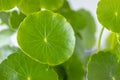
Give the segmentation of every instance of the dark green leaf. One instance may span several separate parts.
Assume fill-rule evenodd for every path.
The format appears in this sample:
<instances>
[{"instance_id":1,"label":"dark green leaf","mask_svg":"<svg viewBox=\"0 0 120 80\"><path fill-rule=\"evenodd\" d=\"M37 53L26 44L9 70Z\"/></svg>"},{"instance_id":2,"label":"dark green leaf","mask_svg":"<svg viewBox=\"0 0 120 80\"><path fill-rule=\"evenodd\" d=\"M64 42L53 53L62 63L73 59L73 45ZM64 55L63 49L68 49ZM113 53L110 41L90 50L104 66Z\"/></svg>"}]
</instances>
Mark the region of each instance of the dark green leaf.
<instances>
[{"instance_id":1,"label":"dark green leaf","mask_svg":"<svg viewBox=\"0 0 120 80\"><path fill-rule=\"evenodd\" d=\"M58 77L55 71L47 65L46 65L36 62L25 55L21 52L17 52L15 53L14 53L11 55L5 60L0 64L0 79L3 80L58 80Z\"/></svg>"},{"instance_id":2,"label":"dark green leaf","mask_svg":"<svg viewBox=\"0 0 120 80\"><path fill-rule=\"evenodd\" d=\"M78 11L85 19L86 21L86 25L84 29L80 30L80 33L82 37L84 47L87 49L88 49L94 46L96 41L95 33L96 31L96 25L93 17L90 12L87 11L83 9L82 9Z\"/></svg>"},{"instance_id":3,"label":"dark green leaf","mask_svg":"<svg viewBox=\"0 0 120 80\"><path fill-rule=\"evenodd\" d=\"M12 13L11 11L10 18L10 25L13 29L17 29L18 28L20 24L26 16L20 12L18 13L17 11L13 11Z\"/></svg>"},{"instance_id":4,"label":"dark green leaf","mask_svg":"<svg viewBox=\"0 0 120 80\"><path fill-rule=\"evenodd\" d=\"M64 17L58 14L48 11L42 11L40 12L39 12L29 16L22 22L18 31L18 37L17 35L18 42L22 50L26 52L27 55L33 58L37 61L51 65L57 65L62 63L69 59L72 55L74 50L75 43L75 39L73 30L71 26L66 20Z\"/></svg>"},{"instance_id":5,"label":"dark green leaf","mask_svg":"<svg viewBox=\"0 0 120 80\"><path fill-rule=\"evenodd\" d=\"M88 64L88 76L87 74L88 80L120 80L120 62L118 61L120 61L118 57L115 53L107 51L105 52L102 51L97 54L94 54L91 58Z\"/></svg>"}]
</instances>

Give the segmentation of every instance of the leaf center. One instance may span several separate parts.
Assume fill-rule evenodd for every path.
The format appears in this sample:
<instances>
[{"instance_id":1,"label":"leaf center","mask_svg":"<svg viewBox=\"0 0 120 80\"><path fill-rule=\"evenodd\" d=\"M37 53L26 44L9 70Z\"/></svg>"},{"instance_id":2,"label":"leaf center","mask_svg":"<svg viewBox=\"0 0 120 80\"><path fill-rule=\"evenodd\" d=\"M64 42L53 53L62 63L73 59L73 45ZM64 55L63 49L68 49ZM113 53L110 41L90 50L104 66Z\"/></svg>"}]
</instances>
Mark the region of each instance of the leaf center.
<instances>
[{"instance_id":1,"label":"leaf center","mask_svg":"<svg viewBox=\"0 0 120 80\"><path fill-rule=\"evenodd\" d=\"M48 42L46 36L44 39L45 44L46 43Z\"/></svg>"},{"instance_id":2,"label":"leaf center","mask_svg":"<svg viewBox=\"0 0 120 80\"><path fill-rule=\"evenodd\" d=\"M114 76L113 75L112 80L116 80Z\"/></svg>"},{"instance_id":3,"label":"leaf center","mask_svg":"<svg viewBox=\"0 0 120 80\"><path fill-rule=\"evenodd\" d=\"M27 77L27 80L31 80L31 78L29 77Z\"/></svg>"},{"instance_id":4,"label":"leaf center","mask_svg":"<svg viewBox=\"0 0 120 80\"><path fill-rule=\"evenodd\" d=\"M118 12L116 10L115 15L116 16L118 16Z\"/></svg>"}]
</instances>

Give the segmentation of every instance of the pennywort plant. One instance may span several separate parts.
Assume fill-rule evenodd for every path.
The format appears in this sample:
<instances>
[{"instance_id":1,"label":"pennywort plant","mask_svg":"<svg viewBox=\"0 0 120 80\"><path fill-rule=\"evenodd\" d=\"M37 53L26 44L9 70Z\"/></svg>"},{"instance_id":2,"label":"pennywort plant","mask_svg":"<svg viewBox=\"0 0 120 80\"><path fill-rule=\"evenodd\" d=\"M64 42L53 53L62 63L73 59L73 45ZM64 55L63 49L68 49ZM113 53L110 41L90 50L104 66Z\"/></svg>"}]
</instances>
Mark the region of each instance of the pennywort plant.
<instances>
[{"instance_id":1,"label":"pennywort plant","mask_svg":"<svg viewBox=\"0 0 120 80\"><path fill-rule=\"evenodd\" d=\"M97 5L96 14L98 19L102 26L102 28L99 39L98 44L98 48L94 48L96 40L95 36L96 28L96 24L93 17L90 12L84 9L80 9L76 11L71 8L71 6L67 0L11 0L0 0L0 25L5 25L8 27L0 31L0 80L120 80L120 42L119 16L120 10L120 0L100 0ZM104 50L101 50L101 39L105 28L111 31L111 33L106 40L106 46ZM11 36L15 35L16 32L16 37L18 45L19 46L15 46L11 41ZM13 10L14 6L18 9Z\"/></svg>"}]
</instances>

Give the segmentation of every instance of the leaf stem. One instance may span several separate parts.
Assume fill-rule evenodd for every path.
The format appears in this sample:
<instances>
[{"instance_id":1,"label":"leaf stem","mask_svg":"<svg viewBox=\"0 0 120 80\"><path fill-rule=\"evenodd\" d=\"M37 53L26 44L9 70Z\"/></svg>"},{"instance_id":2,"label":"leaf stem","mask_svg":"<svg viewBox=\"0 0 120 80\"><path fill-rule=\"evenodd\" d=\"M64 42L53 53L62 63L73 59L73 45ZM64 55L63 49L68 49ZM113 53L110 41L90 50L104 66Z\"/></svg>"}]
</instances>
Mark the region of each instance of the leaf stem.
<instances>
[{"instance_id":1,"label":"leaf stem","mask_svg":"<svg viewBox=\"0 0 120 80\"><path fill-rule=\"evenodd\" d=\"M116 34L114 33L113 33L111 46L111 49L113 49L115 45Z\"/></svg>"},{"instance_id":2,"label":"leaf stem","mask_svg":"<svg viewBox=\"0 0 120 80\"><path fill-rule=\"evenodd\" d=\"M98 42L98 51L100 51L101 45L101 40L104 29L104 27L102 27L99 37Z\"/></svg>"}]
</instances>

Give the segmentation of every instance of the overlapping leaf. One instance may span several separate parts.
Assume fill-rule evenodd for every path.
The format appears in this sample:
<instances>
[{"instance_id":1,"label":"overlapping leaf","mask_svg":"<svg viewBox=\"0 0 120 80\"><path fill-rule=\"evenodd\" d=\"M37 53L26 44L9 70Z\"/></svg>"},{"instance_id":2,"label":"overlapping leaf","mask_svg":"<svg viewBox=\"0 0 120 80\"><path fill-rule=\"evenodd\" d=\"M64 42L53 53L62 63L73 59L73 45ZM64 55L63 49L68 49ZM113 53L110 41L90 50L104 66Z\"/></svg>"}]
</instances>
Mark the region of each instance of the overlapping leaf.
<instances>
[{"instance_id":1,"label":"overlapping leaf","mask_svg":"<svg viewBox=\"0 0 120 80\"><path fill-rule=\"evenodd\" d=\"M120 64L118 56L114 53L112 52L107 51L107 52L102 51L97 54L94 54L91 58L88 64L88 75L87 76L88 80L120 80Z\"/></svg>"},{"instance_id":2,"label":"overlapping leaf","mask_svg":"<svg viewBox=\"0 0 120 80\"><path fill-rule=\"evenodd\" d=\"M25 51L26 54L31 57L35 59L34 60L51 65L57 65L62 63L69 59L72 55L74 50L75 43L75 39L73 30L71 26L66 20L64 17L58 14L48 11L43 11L39 12L29 16L22 22L18 31L18 37L17 35L18 42L22 50Z\"/></svg>"},{"instance_id":3,"label":"overlapping leaf","mask_svg":"<svg viewBox=\"0 0 120 80\"><path fill-rule=\"evenodd\" d=\"M48 67L48 65L45 65L34 61L25 55L21 52L17 52L15 53L14 53L11 55L5 60L0 64L0 79L3 80L58 80L58 77L56 73L53 69Z\"/></svg>"}]
</instances>

